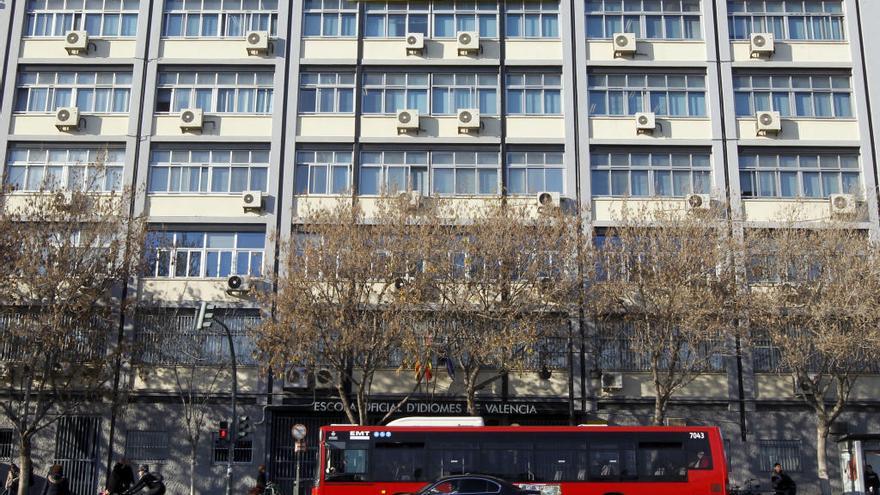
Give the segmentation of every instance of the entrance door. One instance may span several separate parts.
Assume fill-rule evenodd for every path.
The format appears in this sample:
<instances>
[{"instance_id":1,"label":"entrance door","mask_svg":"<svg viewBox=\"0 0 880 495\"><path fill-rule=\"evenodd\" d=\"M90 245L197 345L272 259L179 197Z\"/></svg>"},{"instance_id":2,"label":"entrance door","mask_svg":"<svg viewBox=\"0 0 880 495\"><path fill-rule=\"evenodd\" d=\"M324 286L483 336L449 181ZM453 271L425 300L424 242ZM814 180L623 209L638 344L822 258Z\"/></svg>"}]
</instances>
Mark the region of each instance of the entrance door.
<instances>
[{"instance_id":1,"label":"entrance door","mask_svg":"<svg viewBox=\"0 0 880 495\"><path fill-rule=\"evenodd\" d=\"M60 418L56 430L55 463L63 466L65 475L69 480L71 492L75 495L92 495L97 493L98 483L98 449L100 418L87 416L71 416Z\"/></svg>"},{"instance_id":2,"label":"entrance door","mask_svg":"<svg viewBox=\"0 0 880 495\"><path fill-rule=\"evenodd\" d=\"M272 418L271 449L269 468L270 480L281 488L281 493L288 494L294 491L296 468L297 459L300 463L300 493L295 495L306 495L310 493L316 475L319 434L319 427L334 423L347 423L347 420L340 416L306 417L290 415L282 413L275 413ZM291 427L297 423L307 426L306 452L295 453L294 442L291 432Z\"/></svg>"}]
</instances>

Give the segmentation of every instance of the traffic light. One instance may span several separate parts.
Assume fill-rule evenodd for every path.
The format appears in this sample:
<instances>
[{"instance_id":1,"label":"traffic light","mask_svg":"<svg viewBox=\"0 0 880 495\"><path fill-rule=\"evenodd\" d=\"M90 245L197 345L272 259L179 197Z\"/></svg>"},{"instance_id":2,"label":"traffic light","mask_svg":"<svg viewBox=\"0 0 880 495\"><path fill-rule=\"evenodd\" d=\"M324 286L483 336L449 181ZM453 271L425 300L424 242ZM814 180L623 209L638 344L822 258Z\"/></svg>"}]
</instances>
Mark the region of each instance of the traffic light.
<instances>
[{"instance_id":1,"label":"traffic light","mask_svg":"<svg viewBox=\"0 0 880 495\"><path fill-rule=\"evenodd\" d=\"M229 439L229 426L227 421L219 421L218 440L221 442L227 442Z\"/></svg>"},{"instance_id":2,"label":"traffic light","mask_svg":"<svg viewBox=\"0 0 880 495\"><path fill-rule=\"evenodd\" d=\"M209 304L205 302L202 302L199 308L195 325L195 330L199 330L211 327L213 322L214 310L214 305Z\"/></svg>"},{"instance_id":3,"label":"traffic light","mask_svg":"<svg viewBox=\"0 0 880 495\"><path fill-rule=\"evenodd\" d=\"M236 440L243 440L248 437L252 430L252 426L250 420L248 416L240 416L238 419L236 434Z\"/></svg>"}]
</instances>

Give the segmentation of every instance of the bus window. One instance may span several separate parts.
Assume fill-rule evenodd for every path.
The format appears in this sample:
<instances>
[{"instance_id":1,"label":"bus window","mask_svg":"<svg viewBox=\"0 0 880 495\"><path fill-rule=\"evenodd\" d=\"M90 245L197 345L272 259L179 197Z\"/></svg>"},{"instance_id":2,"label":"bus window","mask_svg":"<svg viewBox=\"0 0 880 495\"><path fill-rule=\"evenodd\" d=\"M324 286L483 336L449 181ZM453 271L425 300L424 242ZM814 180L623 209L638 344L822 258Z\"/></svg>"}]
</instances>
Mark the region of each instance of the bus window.
<instances>
[{"instance_id":1,"label":"bus window","mask_svg":"<svg viewBox=\"0 0 880 495\"><path fill-rule=\"evenodd\" d=\"M483 442L481 456L481 473L490 475L505 479L525 481L535 481L535 469L531 442Z\"/></svg>"},{"instance_id":2,"label":"bus window","mask_svg":"<svg viewBox=\"0 0 880 495\"><path fill-rule=\"evenodd\" d=\"M640 480L655 481L687 481L685 453L682 443L666 442L640 442L638 450L638 472Z\"/></svg>"},{"instance_id":3,"label":"bus window","mask_svg":"<svg viewBox=\"0 0 880 495\"><path fill-rule=\"evenodd\" d=\"M479 453L473 442L443 441L430 441L428 455L428 479L434 479L449 475L464 474L470 472L478 472L477 462Z\"/></svg>"},{"instance_id":4,"label":"bus window","mask_svg":"<svg viewBox=\"0 0 880 495\"><path fill-rule=\"evenodd\" d=\"M584 442L557 441L542 443L536 442L534 459L535 463L535 481L546 482L578 481L586 481L587 456Z\"/></svg>"},{"instance_id":5,"label":"bus window","mask_svg":"<svg viewBox=\"0 0 880 495\"><path fill-rule=\"evenodd\" d=\"M424 442L377 442L372 453L373 474L370 481L427 481L424 463L425 459Z\"/></svg>"},{"instance_id":6,"label":"bus window","mask_svg":"<svg viewBox=\"0 0 880 495\"><path fill-rule=\"evenodd\" d=\"M687 468L693 470L708 470L712 469L712 455L707 441L704 446L693 442L691 443L695 445L689 445L688 452L688 461Z\"/></svg>"},{"instance_id":7,"label":"bus window","mask_svg":"<svg viewBox=\"0 0 880 495\"><path fill-rule=\"evenodd\" d=\"M365 481L367 469L367 445L348 447L346 442L326 442L326 472L325 479L328 481Z\"/></svg>"},{"instance_id":8,"label":"bus window","mask_svg":"<svg viewBox=\"0 0 880 495\"><path fill-rule=\"evenodd\" d=\"M590 445L589 470L589 479L593 481L614 480L630 480L636 478L635 451L632 445L613 442L603 442Z\"/></svg>"}]
</instances>

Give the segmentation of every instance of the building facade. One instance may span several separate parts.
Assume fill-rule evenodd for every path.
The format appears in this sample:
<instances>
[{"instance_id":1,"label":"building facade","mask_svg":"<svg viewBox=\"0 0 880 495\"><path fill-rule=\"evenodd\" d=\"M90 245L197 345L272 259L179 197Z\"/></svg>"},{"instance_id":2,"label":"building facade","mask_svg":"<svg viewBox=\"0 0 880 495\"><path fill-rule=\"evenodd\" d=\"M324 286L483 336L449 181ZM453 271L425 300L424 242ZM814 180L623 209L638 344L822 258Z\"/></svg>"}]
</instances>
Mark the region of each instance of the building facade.
<instances>
[{"instance_id":1,"label":"building facade","mask_svg":"<svg viewBox=\"0 0 880 495\"><path fill-rule=\"evenodd\" d=\"M290 426L300 421L311 428L343 420L340 403L314 378L263 376L249 355L245 327L258 317L251 301L226 293L228 275L262 276L276 269L273 235L290 236L310 210L347 195L368 209L381 192L410 190L470 201L505 195L532 201L538 192L549 191L588 210L593 229L611 226L623 197L663 204L698 198L729 203L738 230L768 227L795 201L808 201L817 220L829 214L832 194L867 205L856 226L879 237L876 142L880 116L880 53L873 49L880 39L870 20L880 18L880 6L868 0L668 0L415 1L278 0L0 0L4 72L0 76L0 176L23 192L39 190L48 180L73 187L95 160L105 165L104 189L135 188L132 213L147 215L153 232L151 265L134 290L158 308L182 308L171 319L190 326L197 302L211 301L235 334L242 363L240 405L255 424L254 435L235 449L235 475L242 490L261 463L289 494L294 473ZM813 419L787 377L773 373L772 349L756 346L725 358L674 400L671 415L690 424L718 424L728 440L733 480L766 479L772 461L782 461L807 494L816 492ZM483 391L481 407L491 423L566 424L570 417L625 423L648 421L652 404L647 376L636 355L590 353L574 343L591 329L577 328L573 338L549 343L537 368L549 367L549 379L533 372L512 374ZM36 449L40 461L72 460L85 465L81 493L95 492L109 455L159 464L174 493L185 492L189 453L179 421L181 406L167 370L181 363L147 352L125 372L130 405L118 416L102 411L61 421ZM199 493L216 493L223 487L226 457L214 444L215 424L228 417L228 382L222 382L196 459ZM849 433L880 432L880 376L866 376L843 420ZM440 373L435 387L406 406L409 414L442 415L463 412L459 386ZM162 340L154 318L145 315L124 322L127 334L142 343ZM602 391L601 373L623 373L621 390ZM400 387L390 371L382 380L381 398L391 400ZM62 449L66 430L85 431L90 441ZM829 450L834 486L843 486L835 444ZM205 344L218 367L227 359L220 342ZM306 455L305 475L313 474L314 456ZM391 403L378 400L377 414Z\"/></svg>"}]
</instances>

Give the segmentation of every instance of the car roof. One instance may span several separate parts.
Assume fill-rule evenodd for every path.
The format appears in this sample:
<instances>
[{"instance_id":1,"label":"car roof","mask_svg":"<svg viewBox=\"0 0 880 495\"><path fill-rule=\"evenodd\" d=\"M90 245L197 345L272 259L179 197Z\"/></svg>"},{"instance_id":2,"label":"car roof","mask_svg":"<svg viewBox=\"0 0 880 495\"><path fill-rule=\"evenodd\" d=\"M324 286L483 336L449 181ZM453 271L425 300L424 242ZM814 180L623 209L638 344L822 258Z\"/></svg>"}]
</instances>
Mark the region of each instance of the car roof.
<instances>
[{"instance_id":1,"label":"car roof","mask_svg":"<svg viewBox=\"0 0 880 495\"><path fill-rule=\"evenodd\" d=\"M445 476L437 479L435 482L452 481L450 480L473 478L478 478L490 480L500 484L506 485L510 485L511 483L503 479L494 476L476 473L465 473L467 474L451 475Z\"/></svg>"}]
</instances>

